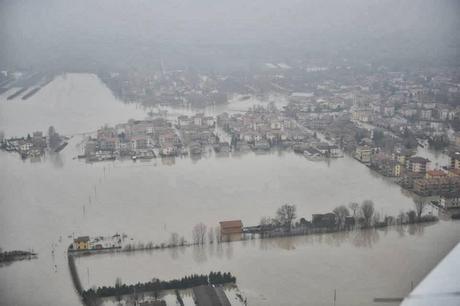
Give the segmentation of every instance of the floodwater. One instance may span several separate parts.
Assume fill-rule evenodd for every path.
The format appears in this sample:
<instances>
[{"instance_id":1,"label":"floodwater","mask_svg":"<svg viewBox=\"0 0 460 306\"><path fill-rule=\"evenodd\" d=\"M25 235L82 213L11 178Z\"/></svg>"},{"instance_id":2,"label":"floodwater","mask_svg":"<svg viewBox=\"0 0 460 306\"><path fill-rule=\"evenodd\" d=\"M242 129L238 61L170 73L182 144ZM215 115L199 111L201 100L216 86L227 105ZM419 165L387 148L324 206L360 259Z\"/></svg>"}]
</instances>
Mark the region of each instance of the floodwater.
<instances>
[{"instance_id":1,"label":"floodwater","mask_svg":"<svg viewBox=\"0 0 460 306\"><path fill-rule=\"evenodd\" d=\"M126 105L116 100L108 88L95 75L79 74L64 74L56 77L53 81L27 100L23 100L19 97L12 100L7 100L8 91L0 96L0 131L4 131L7 137L22 136L37 130L46 132L52 124L58 132L66 135L93 131L105 124L115 124L130 118L143 119L146 115L144 110L133 105Z\"/></svg>"},{"instance_id":2,"label":"floodwater","mask_svg":"<svg viewBox=\"0 0 460 306\"><path fill-rule=\"evenodd\" d=\"M237 278L238 285L243 294L248 300L248 305L332 305L334 289L337 295L336 305L374 305L373 298L404 297L409 292L412 284L415 286L430 270L456 243L460 234L459 223L447 222L442 221L438 224L409 226L398 228L283 238L256 240L202 246L118 254L107 254L78 258L77 262L82 280L82 284L87 288L104 285L113 285L117 277L121 277L124 282L131 283L149 281L153 278L168 279L179 278L185 274L204 273L211 271L231 271Z\"/></svg>"},{"instance_id":3,"label":"floodwater","mask_svg":"<svg viewBox=\"0 0 460 306\"><path fill-rule=\"evenodd\" d=\"M0 130L4 130L7 136L19 136L54 125L59 133L73 135L68 145L61 153L47 156L40 162L22 161L17 154L0 152L0 247L4 249L33 249L40 254L37 260L18 262L0 268L0 305L79 305L79 300L73 289L66 262L65 248L70 244L72 236L124 233L138 241L159 243L167 241L172 232L176 232L190 240L193 226L199 222L216 227L221 220L241 219L245 225L256 225L262 216L273 216L277 208L284 203L296 204L299 217L311 218L311 214L331 211L334 207L354 201L373 200L379 214L396 214L413 208L412 199L396 185L348 157L326 162L312 162L292 153L247 154L224 157L210 153L198 160L179 158L172 160L155 159L147 162L118 161L89 164L75 158L83 150L81 132L93 131L105 123L112 124L146 117L146 111L131 104L123 104L93 75L72 74L59 77L28 100L7 100L5 95L0 96ZM340 242L328 243L328 238L301 237L268 241L238 242L222 246L222 256L217 255L220 251L216 248L214 257L207 248L203 257L200 250L186 249L174 258L169 252L139 253L132 255L97 256L77 261L84 281L88 266L90 284L114 283L115 275L127 281L143 281L155 276L165 279L212 269L233 272L238 278L238 283L253 305L269 304L286 296L289 305L302 304L301 300L312 301L311 305L320 305L332 297L331 289L336 287L340 294L356 295L367 299L372 295L404 295L410 291L406 280L398 286L401 269L407 262L407 277L417 283L448 251L460 238L459 223L442 222L425 228L419 234L402 236L393 231L378 234L378 239L371 238L372 246L357 247L352 236L345 236ZM368 275L375 263L376 277Z\"/></svg>"}]
</instances>

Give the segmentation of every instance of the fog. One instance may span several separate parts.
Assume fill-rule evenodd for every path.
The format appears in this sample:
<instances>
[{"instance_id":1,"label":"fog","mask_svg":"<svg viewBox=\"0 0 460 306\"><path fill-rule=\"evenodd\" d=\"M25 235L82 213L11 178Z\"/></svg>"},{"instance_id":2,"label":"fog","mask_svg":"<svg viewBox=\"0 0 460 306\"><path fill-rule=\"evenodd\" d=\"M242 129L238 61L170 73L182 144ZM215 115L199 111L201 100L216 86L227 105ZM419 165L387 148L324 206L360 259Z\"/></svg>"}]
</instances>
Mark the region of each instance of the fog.
<instances>
[{"instance_id":1,"label":"fog","mask_svg":"<svg viewBox=\"0 0 460 306\"><path fill-rule=\"evenodd\" d=\"M169 1L147 0L126 1L122 0L77 1L59 0L1 0L0 5L0 69L40 69L66 71L96 71L100 69L122 69L134 66L152 67L162 60L171 65L183 66L214 67L226 66L236 68L272 59L283 60L318 58L324 61L337 61L350 60L403 62L408 65L434 62L448 65L459 62L458 48L460 39L459 1L399 0L288 0L284 1L264 0L245 1L178 0Z\"/></svg>"}]
</instances>

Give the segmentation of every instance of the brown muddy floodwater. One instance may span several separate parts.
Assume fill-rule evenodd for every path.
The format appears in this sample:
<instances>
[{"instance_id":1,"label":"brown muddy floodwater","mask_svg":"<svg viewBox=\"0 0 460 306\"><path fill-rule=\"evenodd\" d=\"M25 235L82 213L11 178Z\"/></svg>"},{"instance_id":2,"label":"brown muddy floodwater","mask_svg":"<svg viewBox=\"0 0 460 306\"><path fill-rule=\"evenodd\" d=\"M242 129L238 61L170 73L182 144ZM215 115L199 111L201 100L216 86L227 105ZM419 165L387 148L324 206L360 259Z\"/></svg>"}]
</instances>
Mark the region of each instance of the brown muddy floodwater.
<instances>
[{"instance_id":1,"label":"brown muddy floodwater","mask_svg":"<svg viewBox=\"0 0 460 306\"><path fill-rule=\"evenodd\" d=\"M99 255L78 258L77 262L83 285L87 288L104 285L112 285L118 276L126 283L145 282L153 278L172 279L194 273L207 273L211 271L231 271L237 278L238 286L250 305L332 305L334 289L337 293L337 305L378 305L372 299L386 297L404 297L410 291L411 283L417 284L429 271L458 241L460 233L459 222L442 222L438 224L409 226L401 228L396 227L387 229L257 240L253 240L192 247L185 247L173 249Z\"/></svg>"},{"instance_id":2,"label":"brown muddy floodwater","mask_svg":"<svg viewBox=\"0 0 460 306\"><path fill-rule=\"evenodd\" d=\"M89 164L74 158L82 151L80 132L93 131L105 123L112 124L145 117L145 110L119 102L95 76L72 74L59 77L28 100L7 100L5 95L0 96L0 128L8 136L19 136L54 125L58 132L73 136L68 146L59 154L46 156L41 162L23 161L15 154L0 151L0 247L6 250L33 248L39 255L37 260L18 262L0 268L0 305L80 305L79 299L73 289L67 266L65 248L70 244L72 235L109 235L119 232L142 241L165 242L173 231L190 239L193 226L199 222L215 227L220 220L241 219L245 225L255 225L262 216L272 216L280 205L289 203L297 205L298 215L310 219L312 213L328 212L338 205L369 199L374 200L378 213L394 215L412 208L412 199L397 186L348 157L326 162L312 162L292 153L247 154L222 157L210 153L198 160L179 158L172 160L155 159L148 162L119 161ZM372 297L403 296L409 292L411 280L415 284L460 240L460 223L443 221L436 224L406 231L404 235L395 230L238 242L200 249L190 248L176 252L172 250L95 256L77 260L84 286L113 284L117 275L127 282L145 281L155 277L165 279L212 270L230 271L237 276L239 286L252 305L332 305L333 290L337 289L338 305L368 305Z\"/></svg>"}]
</instances>

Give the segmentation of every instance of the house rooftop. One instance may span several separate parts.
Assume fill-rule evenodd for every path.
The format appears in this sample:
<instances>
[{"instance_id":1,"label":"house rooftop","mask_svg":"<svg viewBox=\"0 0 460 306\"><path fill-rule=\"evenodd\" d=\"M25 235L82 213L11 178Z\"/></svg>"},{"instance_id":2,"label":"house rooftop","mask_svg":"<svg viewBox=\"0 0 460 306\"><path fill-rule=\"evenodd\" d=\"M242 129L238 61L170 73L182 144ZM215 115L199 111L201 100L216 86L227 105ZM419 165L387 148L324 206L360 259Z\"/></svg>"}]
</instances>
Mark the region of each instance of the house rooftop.
<instances>
[{"instance_id":1,"label":"house rooftop","mask_svg":"<svg viewBox=\"0 0 460 306\"><path fill-rule=\"evenodd\" d=\"M448 175L443 171L438 169L433 169L435 170L431 170L427 171L427 175L429 175L433 177L440 177Z\"/></svg>"},{"instance_id":2,"label":"house rooftop","mask_svg":"<svg viewBox=\"0 0 460 306\"><path fill-rule=\"evenodd\" d=\"M221 221L220 224L222 228L229 228L238 227L242 227L243 225L241 220L231 220L229 221Z\"/></svg>"},{"instance_id":3,"label":"house rooftop","mask_svg":"<svg viewBox=\"0 0 460 306\"><path fill-rule=\"evenodd\" d=\"M416 156L409 158L409 160L410 162L415 163L427 163L431 161L427 159L422 157Z\"/></svg>"}]
</instances>

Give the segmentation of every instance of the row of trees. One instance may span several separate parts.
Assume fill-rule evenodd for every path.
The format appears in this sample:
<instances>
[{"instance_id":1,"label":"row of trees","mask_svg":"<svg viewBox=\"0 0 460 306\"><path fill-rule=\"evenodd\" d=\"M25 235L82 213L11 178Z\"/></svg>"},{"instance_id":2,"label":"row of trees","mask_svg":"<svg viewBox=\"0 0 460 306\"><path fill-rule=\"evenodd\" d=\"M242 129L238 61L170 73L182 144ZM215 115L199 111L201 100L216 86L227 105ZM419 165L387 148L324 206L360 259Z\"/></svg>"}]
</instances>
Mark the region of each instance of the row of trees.
<instances>
[{"instance_id":1,"label":"row of trees","mask_svg":"<svg viewBox=\"0 0 460 306\"><path fill-rule=\"evenodd\" d=\"M332 211L337 217L339 227L343 227L347 217L351 216L358 220L358 223L365 227L369 227L373 225L377 225L382 222L381 217L375 210L373 201L369 200L364 200L361 205L355 202L350 203L347 208L344 204L337 207ZM406 213L402 213L397 217L399 223L413 223L419 221L424 221L422 216L429 204L422 198L418 197L413 200L414 204L414 209L409 211ZM395 218L386 216L385 219L393 219ZM408 215L407 219L402 215Z\"/></svg>"},{"instance_id":2,"label":"row of trees","mask_svg":"<svg viewBox=\"0 0 460 306\"><path fill-rule=\"evenodd\" d=\"M201 275L195 274L178 279L167 281L161 281L158 279L154 279L150 282L133 284L129 285L123 284L120 278L117 278L114 286L108 287L104 286L96 288L92 288L83 292L83 297L91 299L93 298L108 297L114 296L119 297L126 295L145 292L153 292L157 298L159 292L163 290L173 290L186 289L202 285L212 285L232 283L236 283L236 278L230 273L214 272L210 272L209 275Z\"/></svg>"},{"instance_id":3,"label":"row of trees","mask_svg":"<svg viewBox=\"0 0 460 306\"><path fill-rule=\"evenodd\" d=\"M208 228L205 224L200 222L193 227L192 234L193 244L199 245L203 245L207 242L211 244L215 242L221 242L220 230L219 227L214 228L212 227Z\"/></svg>"},{"instance_id":4,"label":"row of trees","mask_svg":"<svg viewBox=\"0 0 460 306\"><path fill-rule=\"evenodd\" d=\"M202 245L208 243L221 242L220 231L218 227L214 228L212 227L208 228L205 224L200 222L193 227L192 232L192 243L187 242L184 237L175 232L171 233L168 243L163 243L159 245L155 245L151 242L146 244L130 245L125 246L125 251L144 249L154 249L183 246L196 245ZM354 221L353 224L358 224L364 228L378 225L382 222L380 214L376 212L374 202L370 200L364 200L361 204L354 202L349 203L348 206L341 205L333 209L332 213L335 215L337 228L342 229L346 227L346 221L348 217L353 217ZM285 204L277 209L275 217L263 217L260 222L261 231L268 231L281 228L287 233L291 232L293 227L304 225L308 223L305 218L301 218L299 223L293 224L297 216L297 210L295 205ZM421 198L416 198L414 201L414 209L406 213L410 217L405 222L413 223L422 219L422 215L426 208L428 203Z\"/></svg>"},{"instance_id":5,"label":"row of trees","mask_svg":"<svg viewBox=\"0 0 460 306\"><path fill-rule=\"evenodd\" d=\"M295 205L285 204L277 209L275 218L267 217L263 217L260 222L260 226L264 229L278 228L282 227L288 232L290 232L292 228L293 222L297 217L297 210Z\"/></svg>"},{"instance_id":6,"label":"row of trees","mask_svg":"<svg viewBox=\"0 0 460 306\"><path fill-rule=\"evenodd\" d=\"M35 258L38 255L32 251L23 251L19 250L7 251L3 251L0 247L0 262L6 262L18 260Z\"/></svg>"},{"instance_id":7,"label":"row of trees","mask_svg":"<svg viewBox=\"0 0 460 306\"><path fill-rule=\"evenodd\" d=\"M373 201L369 200L364 200L361 204L354 202L348 204L348 207L344 205L340 205L331 212L335 215L336 221L335 225L339 228L345 228L347 218L353 217L353 224L357 223L364 228L370 227L382 223L382 218L379 213L375 211L375 206ZM290 232L293 227L293 223L297 216L295 205L286 204L277 209L275 218L263 217L260 222L261 230L268 230L278 228L283 228L286 232ZM414 198L414 210L407 212L408 220L404 219L401 223L413 223L419 221L423 221L422 215L428 204L423 198ZM296 223L296 227L302 225L309 223L303 218L301 218L300 223Z\"/></svg>"}]
</instances>

